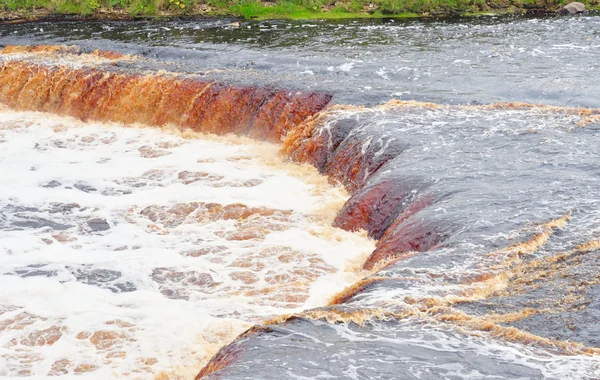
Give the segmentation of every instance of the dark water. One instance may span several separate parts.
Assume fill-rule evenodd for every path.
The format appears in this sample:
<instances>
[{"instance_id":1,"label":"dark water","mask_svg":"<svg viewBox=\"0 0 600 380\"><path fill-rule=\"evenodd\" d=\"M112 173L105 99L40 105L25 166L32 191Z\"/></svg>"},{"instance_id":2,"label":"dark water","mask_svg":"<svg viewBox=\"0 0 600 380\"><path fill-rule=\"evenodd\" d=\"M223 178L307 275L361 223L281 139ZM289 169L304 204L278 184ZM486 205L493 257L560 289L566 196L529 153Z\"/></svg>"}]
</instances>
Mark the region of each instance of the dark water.
<instances>
[{"instance_id":1,"label":"dark water","mask_svg":"<svg viewBox=\"0 0 600 380\"><path fill-rule=\"evenodd\" d=\"M580 245L599 237L600 194L597 190L600 170L598 122L579 126L579 117L545 109L493 109L481 107L391 106L370 109L332 111L313 134L312 140L325 141L324 154L317 153L317 166L327 173L354 153L360 158L387 157L385 163L373 173L366 172L367 184L352 197L359 202L370 198L371 220L382 220L377 214L391 213L394 221L382 235L378 248L381 260L396 252L423 251L389 265L376 275L383 277L355 294L345 302L354 312L370 308L392 311L414 309L413 301L435 296L475 319L498 318L496 334L508 334L502 339L528 345L531 338L513 335L511 328L558 341L575 341L590 347L598 347L600 309L597 304L600 261L598 246L583 252ZM427 336L421 323L408 323L397 325L374 323L361 332L341 333L345 328L328 327L337 332L335 346L342 347L344 360L369 357L371 362L380 360L385 363L381 372L364 364L357 367L365 371L358 378L486 378L585 378L598 375L597 363L580 374L559 372L571 365L566 363L551 369L542 361L512 358L509 366L492 367L486 361L505 361L507 346L481 349L477 360L471 357L471 346L443 327L438 332L438 342ZM305 335L309 321L292 321L281 330L265 334L267 338L248 337L249 351L272 339L281 350ZM544 233L542 224L570 213L569 224L553 232L543 244L534 249L520 248L518 264L505 261L513 257L508 248ZM467 292L474 277L492 273L494 290L485 296ZM393 196L378 193L380 185L391 182L397 184L390 193L405 194L401 205L390 208ZM436 325L439 311L429 305L421 308L418 317ZM406 217L403 212L426 197L435 200ZM320 333L308 334L327 349L319 334L328 334L318 323ZM487 330L473 321L465 322L461 316L458 325ZM386 373L386 364L407 374L397 377ZM421 354L422 345L445 354ZM532 312L513 320L500 316ZM416 343L403 334L416 334L421 337ZM342 377L343 371L334 368L327 373ZM395 329L403 336L388 340ZM566 252L571 252L557 261L551 258ZM375 350L369 345L385 342ZM508 273L509 280L504 284L503 273ZM296 369L294 373L303 374L305 369ZM453 295L467 296L458 301ZM421 355L430 359L421 362ZM353 199L346 204L351 209Z\"/></svg>"},{"instance_id":2,"label":"dark water","mask_svg":"<svg viewBox=\"0 0 600 380\"><path fill-rule=\"evenodd\" d=\"M467 337L451 330L414 321L406 321L398 323L374 323L363 327L353 324L335 325L300 319L281 326L275 326L259 337L243 338L235 344L242 358L220 372L208 376L207 379L358 379L563 379L586 379L586 364L577 358L545 356L537 355L527 349L493 345L479 338Z\"/></svg>"},{"instance_id":3,"label":"dark water","mask_svg":"<svg viewBox=\"0 0 600 380\"><path fill-rule=\"evenodd\" d=\"M21 25L0 25L0 44L25 44L40 43L77 44L88 48L115 49L169 62L168 70L202 72L217 69L227 69L209 76L236 82L273 83L286 87L296 87L333 91L339 104L377 104L392 98L424 100L442 103L487 103L497 101L519 101L547 104L595 107L600 106L600 78L597 74L600 64L597 58L600 51L600 16L586 17L535 19L517 18L480 18L473 20L412 21L391 20L346 21L285 21L241 22L240 27L229 25L229 20L149 21L125 22L50 22Z\"/></svg>"},{"instance_id":4,"label":"dark water","mask_svg":"<svg viewBox=\"0 0 600 380\"><path fill-rule=\"evenodd\" d=\"M497 109L481 107L432 107L411 105L331 111L311 135L324 153L317 166L324 172L335 166L383 156L383 165L365 173L355 198L384 183L395 183L407 194L386 220L392 239L391 251L422 251L389 265L374 276L380 277L348 298L343 311L354 316L366 310L382 310L396 317L374 319L364 324L334 323L298 318L247 336L227 348L229 366L207 377L213 379L592 379L600 377L600 362L585 349L600 346L600 308L598 301L600 258L598 248L584 249L580 245L600 238L600 152L599 123L559 109ZM372 106L394 98L422 100L445 104L485 104L498 101L518 101L561 106L600 107L600 16L539 19L484 18L473 20L436 21L242 22L238 28L225 21L188 21L85 23L42 23L0 27L1 44L77 44L89 49L117 50L143 56L146 60L122 65L128 70L157 69L194 73L218 80L328 91L334 94L334 102ZM72 272L88 281L100 282L112 290L119 275L112 273L92 273L81 267ZM435 201L401 220L402 212L424 196ZM510 251L511 246L545 236L540 246ZM570 222L561 228L544 227L544 223L569 214ZM361 147L349 163L340 164L353 147ZM476 286L484 275L495 281ZM23 217L23 223L50 223ZM43 276L55 274L35 268ZM382 229L377 237L389 238Z\"/></svg>"}]
</instances>

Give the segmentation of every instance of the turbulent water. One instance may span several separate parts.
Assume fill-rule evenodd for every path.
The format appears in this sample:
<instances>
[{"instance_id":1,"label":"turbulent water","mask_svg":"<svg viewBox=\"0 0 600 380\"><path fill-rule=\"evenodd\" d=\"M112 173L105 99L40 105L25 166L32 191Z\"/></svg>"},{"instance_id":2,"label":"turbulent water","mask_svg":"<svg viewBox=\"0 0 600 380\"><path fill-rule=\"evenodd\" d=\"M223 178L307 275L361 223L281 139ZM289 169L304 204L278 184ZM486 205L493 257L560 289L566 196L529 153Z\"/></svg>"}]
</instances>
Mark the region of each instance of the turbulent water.
<instances>
[{"instance_id":1,"label":"turbulent water","mask_svg":"<svg viewBox=\"0 0 600 380\"><path fill-rule=\"evenodd\" d=\"M391 379L594 379L600 377L600 234L599 77L600 20L599 16L543 19L505 18L441 21L242 22L239 26L224 20L36 23L0 26L0 44L75 44L80 47L6 47L0 55L0 182L0 376L84 375L93 378L305 379L310 378Z\"/></svg>"},{"instance_id":2,"label":"turbulent water","mask_svg":"<svg viewBox=\"0 0 600 380\"><path fill-rule=\"evenodd\" d=\"M138 378L144 373L164 373L191 378L214 351L256 322L281 314L321 305L335 292L357 280L361 263L374 247L366 238L326 226L327 214L344 200L344 192L328 185L315 174L278 163L275 147L222 139L187 139L155 130L89 123L54 116L6 111L0 113L2 189L0 221L2 261L0 322L2 349L0 374L6 376L78 373L92 371L99 377Z\"/></svg>"}]
</instances>

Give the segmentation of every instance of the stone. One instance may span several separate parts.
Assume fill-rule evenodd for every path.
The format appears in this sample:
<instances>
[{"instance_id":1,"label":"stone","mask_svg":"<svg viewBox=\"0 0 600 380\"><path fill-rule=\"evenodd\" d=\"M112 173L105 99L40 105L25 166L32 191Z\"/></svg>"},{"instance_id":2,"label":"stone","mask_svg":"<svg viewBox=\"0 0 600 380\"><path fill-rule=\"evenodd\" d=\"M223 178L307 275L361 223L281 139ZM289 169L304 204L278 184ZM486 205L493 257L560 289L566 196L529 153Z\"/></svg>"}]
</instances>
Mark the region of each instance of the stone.
<instances>
[{"instance_id":1,"label":"stone","mask_svg":"<svg viewBox=\"0 0 600 380\"><path fill-rule=\"evenodd\" d=\"M57 231L64 231L74 226L60 223L47 219L39 217L20 214L15 214L19 219L15 221L11 224L19 229L39 229L47 227Z\"/></svg>"},{"instance_id":2,"label":"stone","mask_svg":"<svg viewBox=\"0 0 600 380\"><path fill-rule=\"evenodd\" d=\"M49 182L41 186L41 187L46 188L53 188L57 187L61 185L61 183L55 180L53 180Z\"/></svg>"},{"instance_id":3,"label":"stone","mask_svg":"<svg viewBox=\"0 0 600 380\"><path fill-rule=\"evenodd\" d=\"M141 147L137 150L140 152L141 157L148 158L157 158L163 156L172 154L172 152L167 151L154 148L150 146L146 145Z\"/></svg>"},{"instance_id":4,"label":"stone","mask_svg":"<svg viewBox=\"0 0 600 380\"><path fill-rule=\"evenodd\" d=\"M85 284L99 287L105 289L107 289L114 293L131 292L137 290L135 284L128 281L119 281L123 274L119 271L107 269L93 269L86 266L82 268L68 268L75 277L77 281Z\"/></svg>"},{"instance_id":5,"label":"stone","mask_svg":"<svg viewBox=\"0 0 600 380\"><path fill-rule=\"evenodd\" d=\"M14 270L16 271L13 272L23 278L30 277L36 277L40 276L51 277L57 276L57 270L53 270L47 269L45 264L33 264L26 267Z\"/></svg>"},{"instance_id":6,"label":"stone","mask_svg":"<svg viewBox=\"0 0 600 380\"><path fill-rule=\"evenodd\" d=\"M86 222L88 226L92 231L96 232L105 231L110 229L110 226L105 219L101 218L92 218L94 219L90 219Z\"/></svg>"},{"instance_id":7,"label":"stone","mask_svg":"<svg viewBox=\"0 0 600 380\"><path fill-rule=\"evenodd\" d=\"M585 13L586 9L584 4L580 2L571 2L563 7L561 11L561 13L567 15L571 15Z\"/></svg>"},{"instance_id":8,"label":"stone","mask_svg":"<svg viewBox=\"0 0 600 380\"><path fill-rule=\"evenodd\" d=\"M81 191L88 193L97 191L97 189L87 184L83 183L77 183L73 185L73 187Z\"/></svg>"}]
</instances>

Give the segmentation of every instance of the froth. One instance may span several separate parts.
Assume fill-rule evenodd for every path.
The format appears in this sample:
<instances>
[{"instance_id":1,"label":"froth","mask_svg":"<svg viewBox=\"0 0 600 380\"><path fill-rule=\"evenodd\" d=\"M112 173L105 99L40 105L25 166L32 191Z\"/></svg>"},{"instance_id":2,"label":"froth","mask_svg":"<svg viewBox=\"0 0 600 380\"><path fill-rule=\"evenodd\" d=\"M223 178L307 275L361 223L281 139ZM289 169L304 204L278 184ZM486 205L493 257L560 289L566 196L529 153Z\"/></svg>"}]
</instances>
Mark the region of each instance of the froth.
<instances>
[{"instance_id":1,"label":"froth","mask_svg":"<svg viewBox=\"0 0 600 380\"><path fill-rule=\"evenodd\" d=\"M31 376L92 374L106 378L190 378L221 347L253 324L283 314L325 304L333 294L365 275L355 272L375 246L365 236L329 227L333 209L345 201L346 192L330 184L313 169L282 163L276 146L235 137L189 136L149 129L90 123L38 113L21 113L0 109L0 189L0 254L4 263L0 279L0 376Z\"/></svg>"}]
</instances>

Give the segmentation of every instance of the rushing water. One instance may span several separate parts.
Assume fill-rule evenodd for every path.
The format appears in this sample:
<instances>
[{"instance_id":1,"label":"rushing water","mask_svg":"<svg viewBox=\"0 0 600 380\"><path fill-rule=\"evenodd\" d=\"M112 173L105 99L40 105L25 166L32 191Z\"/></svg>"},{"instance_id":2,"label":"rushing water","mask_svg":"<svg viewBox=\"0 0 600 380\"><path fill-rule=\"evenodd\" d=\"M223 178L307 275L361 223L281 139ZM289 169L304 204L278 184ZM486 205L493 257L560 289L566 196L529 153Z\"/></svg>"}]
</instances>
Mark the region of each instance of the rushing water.
<instances>
[{"instance_id":1,"label":"rushing water","mask_svg":"<svg viewBox=\"0 0 600 380\"><path fill-rule=\"evenodd\" d=\"M58 51L5 50L0 80L0 376L86 374L91 377L192 378L213 357L198 377L215 379L351 378L352 379L594 379L600 377L600 17L428 21L242 22L239 26L223 20L79 22L0 25L0 43L79 44L85 53L100 48L134 55L83 53L68 47ZM282 156L277 145L240 137L214 137L199 132L248 134L251 137L277 141L283 138ZM255 327L217 352L250 326L272 319L265 327ZM332 96L337 105L321 111Z\"/></svg>"},{"instance_id":2,"label":"rushing water","mask_svg":"<svg viewBox=\"0 0 600 380\"><path fill-rule=\"evenodd\" d=\"M222 139L186 139L151 129L140 129L80 122L70 119L4 110L0 115L2 190L0 219L2 263L0 324L2 349L0 375L39 375L94 371L98 377L138 377L143 373L161 373L190 379L216 350L253 324L274 316L324 304L330 296L358 279L361 263L374 247L367 239L323 224L344 199L344 192L330 186L314 173L278 163L275 146Z\"/></svg>"}]
</instances>

